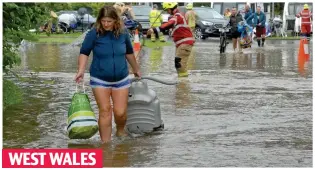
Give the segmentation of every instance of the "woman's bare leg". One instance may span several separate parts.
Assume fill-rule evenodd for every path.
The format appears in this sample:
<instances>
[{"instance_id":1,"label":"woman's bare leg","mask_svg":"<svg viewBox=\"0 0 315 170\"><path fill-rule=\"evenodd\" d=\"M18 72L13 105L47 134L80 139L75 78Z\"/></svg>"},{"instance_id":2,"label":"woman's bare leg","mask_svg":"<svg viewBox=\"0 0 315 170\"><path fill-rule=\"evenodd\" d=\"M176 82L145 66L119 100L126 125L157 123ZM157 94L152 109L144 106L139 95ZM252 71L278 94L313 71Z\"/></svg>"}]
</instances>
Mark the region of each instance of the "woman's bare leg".
<instances>
[{"instance_id":1,"label":"woman's bare leg","mask_svg":"<svg viewBox=\"0 0 315 170\"><path fill-rule=\"evenodd\" d=\"M127 88L123 88L125 89L114 89L112 90L113 108L114 116L117 130L116 135L119 136L125 136L127 135L124 129L126 124L127 116L127 111L128 97L129 89Z\"/></svg>"},{"instance_id":2,"label":"woman's bare leg","mask_svg":"<svg viewBox=\"0 0 315 170\"><path fill-rule=\"evenodd\" d=\"M99 127L99 131L102 142L109 142L111 141L112 123L112 108L110 102L110 98L112 91L111 89L103 88L93 88L93 93L99 109L99 122L98 120Z\"/></svg>"}]
</instances>

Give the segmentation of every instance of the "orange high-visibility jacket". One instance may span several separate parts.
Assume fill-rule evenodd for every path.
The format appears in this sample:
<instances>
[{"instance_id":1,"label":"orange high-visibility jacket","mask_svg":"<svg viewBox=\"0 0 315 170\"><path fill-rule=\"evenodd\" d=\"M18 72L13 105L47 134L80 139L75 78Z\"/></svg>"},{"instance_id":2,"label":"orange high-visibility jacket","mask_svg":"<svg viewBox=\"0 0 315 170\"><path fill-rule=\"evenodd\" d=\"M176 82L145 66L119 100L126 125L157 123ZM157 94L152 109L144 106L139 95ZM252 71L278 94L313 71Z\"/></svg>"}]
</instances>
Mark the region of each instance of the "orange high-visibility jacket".
<instances>
[{"instance_id":1,"label":"orange high-visibility jacket","mask_svg":"<svg viewBox=\"0 0 315 170\"><path fill-rule=\"evenodd\" d=\"M311 21L312 15L311 11L307 10L309 9L305 9L303 10L298 14L301 18L301 25L311 25Z\"/></svg>"}]
</instances>

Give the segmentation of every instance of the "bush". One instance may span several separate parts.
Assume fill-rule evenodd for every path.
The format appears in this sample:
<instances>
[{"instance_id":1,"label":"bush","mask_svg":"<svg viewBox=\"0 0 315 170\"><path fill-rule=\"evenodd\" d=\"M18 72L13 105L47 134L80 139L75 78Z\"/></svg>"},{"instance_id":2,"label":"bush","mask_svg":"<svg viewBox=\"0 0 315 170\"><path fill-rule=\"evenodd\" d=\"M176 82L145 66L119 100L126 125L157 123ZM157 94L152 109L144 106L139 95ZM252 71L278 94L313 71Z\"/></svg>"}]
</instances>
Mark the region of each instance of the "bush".
<instances>
[{"instance_id":1,"label":"bush","mask_svg":"<svg viewBox=\"0 0 315 170\"><path fill-rule=\"evenodd\" d=\"M3 110L5 110L5 108L12 105L17 104L22 102L22 98L23 94L20 88L11 81L4 79L3 80Z\"/></svg>"}]
</instances>

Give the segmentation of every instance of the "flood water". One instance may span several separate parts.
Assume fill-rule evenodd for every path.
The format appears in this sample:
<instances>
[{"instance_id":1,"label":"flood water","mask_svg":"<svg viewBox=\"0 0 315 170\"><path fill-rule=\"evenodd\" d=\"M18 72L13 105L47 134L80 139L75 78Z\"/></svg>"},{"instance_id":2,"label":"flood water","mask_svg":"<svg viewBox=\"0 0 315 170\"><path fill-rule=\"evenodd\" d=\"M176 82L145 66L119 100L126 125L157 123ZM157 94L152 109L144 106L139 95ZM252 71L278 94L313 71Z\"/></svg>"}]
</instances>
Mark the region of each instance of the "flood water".
<instances>
[{"instance_id":1,"label":"flood water","mask_svg":"<svg viewBox=\"0 0 315 170\"><path fill-rule=\"evenodd\" d=\"M12 106L4 111L3 122L4 148L91 148L102 147L104 152L104 166L109 167L254 167L312 167L312 94L312 54L309 61L305 63L305 67L299 67L298 53L299 41L267 41L265 48L258 48L256 43L252 49L246 49L243 54L234 53L230 43L226 54L220 55L218 49L218 40L209 40L195 43L194 54L189 61L190 77L178 79L179 84L170 86L148 81L149 87L156 91L161 103L162 118L166 127L163 131L140 137L119 139L113 136L113 141L108 145L101 145L98 133L89 140L69 140L66 133L66 122L69 105L76 87L73 80L77 67L77 58L79 51L79 47L66 45L32 44L25 45L21 51L22 63L16 70L22 78L6 77L17 83L24 93L23 103ZM145 49L140 57L142 74L170 80L178 80L173 61L175 50L173 46L153 50ZM85 75L86 91L89 95L93 109L97 114L98 110L90 87L88 87L89 73ZM160 55L150 55L154 51L160 51Z\"/></svg>"}]
</instances>

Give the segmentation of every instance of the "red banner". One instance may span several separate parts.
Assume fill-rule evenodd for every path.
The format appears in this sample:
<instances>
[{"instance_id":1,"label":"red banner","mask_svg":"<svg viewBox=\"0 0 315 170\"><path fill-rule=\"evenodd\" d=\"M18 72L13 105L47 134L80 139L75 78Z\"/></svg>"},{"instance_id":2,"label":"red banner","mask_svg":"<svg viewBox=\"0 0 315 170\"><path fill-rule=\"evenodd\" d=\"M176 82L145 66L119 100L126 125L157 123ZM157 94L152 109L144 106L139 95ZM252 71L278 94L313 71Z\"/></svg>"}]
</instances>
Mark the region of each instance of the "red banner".
<instances>
[{"instance_id":1,"label":"red banner","mask_svg":"<svg viewBox=\"0 0 315 170\"><path fill-rule=\"evenodd\" d=\"M2 168L103 168L103 158L101 149L2 149Z\"/></svg>"}]
</instances>

